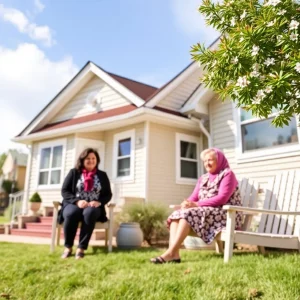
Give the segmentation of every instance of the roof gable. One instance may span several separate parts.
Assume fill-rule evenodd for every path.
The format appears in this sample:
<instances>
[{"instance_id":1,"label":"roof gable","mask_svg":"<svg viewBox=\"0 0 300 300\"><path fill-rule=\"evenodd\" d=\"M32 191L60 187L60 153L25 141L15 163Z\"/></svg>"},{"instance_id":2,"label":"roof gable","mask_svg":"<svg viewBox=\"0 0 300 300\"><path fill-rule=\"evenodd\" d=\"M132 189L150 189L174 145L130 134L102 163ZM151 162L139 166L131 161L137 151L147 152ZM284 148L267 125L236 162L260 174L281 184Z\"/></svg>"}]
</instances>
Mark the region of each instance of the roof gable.
<instances>
[{"instance_id":1,"label":"roof gable","mask_svg":"<svg viewBox=\"0 0 300 300\"><path fill-rule=\"evenodd\" d=\"M146 102L142 99L150 96L156 88L107 72L91 62L88 62L74 77L49 103L29 124L19 135L20 136L28 135L31 132L47 125L67 103L73 97L90 81L92 77L96 75L100 78L120 94L130 101L134 105L138 107L142 106ZM145 92L141 90L145 88Z\"/></svg>"},{"instance_id":2,"label":"roof gable","mask_svg":"<svg viewBox=\"0 0 300 300\"><path fill-rule=\"evenodd\" d=\"M147 99L145 106L152 108L156 106L160 106L161 102L162 101L172 92L177 88L193 74L198 70L199 74L203 73L203 69L201 65L200 67L197 62L193 61L183 70L152 95ZM208 47L212 50L217 48L220 40L220 36ZM191 87L191 91L190 93L186 98L190 98L191 94L195 92L195 89L197 89L197 85L193 86L195 87ZM181 105L185 103L186 99L184 99L183 103ZM172 100L172 96L171 98L168 101ZM164 107L166 104L165 102Z\"/></svg>"},{"instance_id":3,"label":"roof gable","mask_svg":"<svg viewBox=\"0 0 300 300\"><path fill-rule=\"evenodd\" d=\"M110 75L116 80L125 86L130 90L141 98L141 99L146 100L153 94L158 90L158 88L142 83L137 81L120 76L112 73L107 73Z\"/></svg>"}]
</instances>

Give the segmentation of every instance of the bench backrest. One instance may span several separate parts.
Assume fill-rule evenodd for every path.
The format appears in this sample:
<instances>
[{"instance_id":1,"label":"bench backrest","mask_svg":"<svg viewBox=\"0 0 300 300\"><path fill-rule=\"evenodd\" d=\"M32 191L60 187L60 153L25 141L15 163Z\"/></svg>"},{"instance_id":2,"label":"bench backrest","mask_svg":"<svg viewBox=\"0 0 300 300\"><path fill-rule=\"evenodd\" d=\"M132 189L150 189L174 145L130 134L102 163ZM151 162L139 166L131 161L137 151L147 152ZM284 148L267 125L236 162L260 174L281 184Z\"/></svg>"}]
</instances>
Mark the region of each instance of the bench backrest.
<instances>
[{"instance_id":1,"label":"bench backrest","mask_svg":"<svg viewBox=\"0 0 300 300\"><path fill-rule=\"evenodd\" d=\"M259 184L250 179L246 178L243 178L243 179L239 181L239 186L241 197L242 206L247 207L255 208L256 206L259 188ZM250 215L244 214L244 218L242 228L243 232L249 230L253 216L254 215Z\"/></svg>"},{"instance_id":2,"label":"bench backrest","mask_svg":"<svg viewBox=\"0 0 300 300\"><path fill-rule=\"evenodd\" d=\"M267 188L264 203L264 209L287 211L300 211L300 169L292 170L276 174L270 181ZM260 222L258 232L265 233L287 235L299 235L300 227L300 218L298 215L297 217L289 215L266 215L262 214Z\"/></svg>"}]
</instances>

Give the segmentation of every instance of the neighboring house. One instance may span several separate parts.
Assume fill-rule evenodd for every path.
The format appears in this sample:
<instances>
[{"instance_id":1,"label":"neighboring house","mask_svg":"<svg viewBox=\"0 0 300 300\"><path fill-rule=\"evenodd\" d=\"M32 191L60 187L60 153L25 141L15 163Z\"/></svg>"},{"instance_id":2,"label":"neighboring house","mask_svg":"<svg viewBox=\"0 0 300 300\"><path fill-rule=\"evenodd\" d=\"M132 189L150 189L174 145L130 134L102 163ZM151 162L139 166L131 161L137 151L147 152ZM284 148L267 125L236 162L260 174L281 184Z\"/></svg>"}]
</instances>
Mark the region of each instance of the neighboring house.
<instances>
[{"instance_id":1,"label":"neighboring house","mask_svg":"<svg viewBox=\"0 0 300 300\"><path fill-rule=\"evenodd\" d=\"M9 150L6 158L3 164L2 169L2 181L4 180L8 180L15 181L17 186L19 190L23 190L25 185L25 178L27 163L27 154L20 152L16 150Z\"/></svg>"},{"instance_id":2,"label":"neighboring house","mask_svg":"<svg viewBox=\"0 0 300 300\"><path fill-rule=\"evenodd\" d=\"M122 197L140 197L150 202L171 203L179 203L191 193L198 178L203 172L203 166L198 154L209 146L218 147L224 151L239 178L249 177L261 182L262 188L275 171L300 168L300 133L294 118L288 127L277 129L270 126L270 120L258 120L237 108L229 101L222 103L212 91L200 84L199 78L204 70L194 62L160 89L107 72L89 61L71 81L36 117L13 141L31 145L31 151L29 155L25 189L25 202L37 190L41 195L44 205L51 205L53 200L61 200L60 189L67 172L73 167L80 152L88 146L98 149L101 157L100 168L106 171L112 182L113 200L119 204Z\"/></svg>"}]
</instances>

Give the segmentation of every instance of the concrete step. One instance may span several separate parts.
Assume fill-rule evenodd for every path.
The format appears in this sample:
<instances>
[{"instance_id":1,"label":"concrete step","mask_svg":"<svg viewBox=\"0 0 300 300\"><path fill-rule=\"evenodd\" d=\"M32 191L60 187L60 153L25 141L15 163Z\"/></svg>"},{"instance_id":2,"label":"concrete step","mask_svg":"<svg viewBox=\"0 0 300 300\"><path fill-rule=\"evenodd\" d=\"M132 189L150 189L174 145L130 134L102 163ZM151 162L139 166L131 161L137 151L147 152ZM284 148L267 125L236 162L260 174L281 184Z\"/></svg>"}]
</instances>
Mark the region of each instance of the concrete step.
<instances>
[{"instance_id":1,"label":"concrete step","mask_svg":"<svg viewBox=\"0 0 300 300\"><path fill-rule=\"evenodd\" d=\"M19 236L23 236L40 237L51 238L51 227L50 229L38 228L27 228L25 229L12 229L11 231L11 235ZM91 237L91 240L101 240L105 239L105 235L104 231L98 230L94 230L94 231ZM80 229L78 229L77 232L75 239L79 239ZM63 229L61 232L60 238L62 239L64 238ZM32 223L35 224L41 225L42 224L36 223Z\"/></svg>"},{"instance_id":2,"label":"concrete step","mask_svg":"<svg viewBox=\"0 0 300 300\"><path fill-rule=\"evenodd\" d=\"M51 238L51 231L43 230L37 230L19 229L12 229L11 231L11 235L22 236L42 237L45 238ZM61 235L61 238L63 238L63 232Z\"/></svg>"},{"instance_id":3,"label":"concrete step","mask_svg":"<svg viewBox=\"0 0 300 300\"><path fill-rule=\"evenodd\" d=\"M52 227L52 225L51 224L35 222L36 223L27 222L29 223L25 223L25 225L26 229L31 230L36 230L47 231L51 231Z\"/></svg>"}]
</instances>

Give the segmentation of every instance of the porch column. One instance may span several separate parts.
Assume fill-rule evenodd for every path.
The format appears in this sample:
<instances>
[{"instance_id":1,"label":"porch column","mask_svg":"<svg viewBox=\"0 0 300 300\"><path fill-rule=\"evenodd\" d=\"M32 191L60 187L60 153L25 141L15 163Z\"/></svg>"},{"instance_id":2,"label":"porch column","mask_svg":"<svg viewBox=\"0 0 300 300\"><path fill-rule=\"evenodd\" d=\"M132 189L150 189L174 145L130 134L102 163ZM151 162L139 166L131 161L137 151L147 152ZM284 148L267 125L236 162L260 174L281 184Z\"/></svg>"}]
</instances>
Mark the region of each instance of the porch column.
<instances>
[{"instance_id":1,"label":"porch column","mask_svg":"<svg viewBox=\"0 0 300 300\"><path fill-rule=\"evenodd\" d=\"M22 205L22 215L26 215L28 210L28 206L29 190L29 185L31 173L31 165L33 149L33 145L31 144L32 145L28 145L29 152L27 162L26 172L25 181L24 191Z\"/></svg>"}]
</instances>

